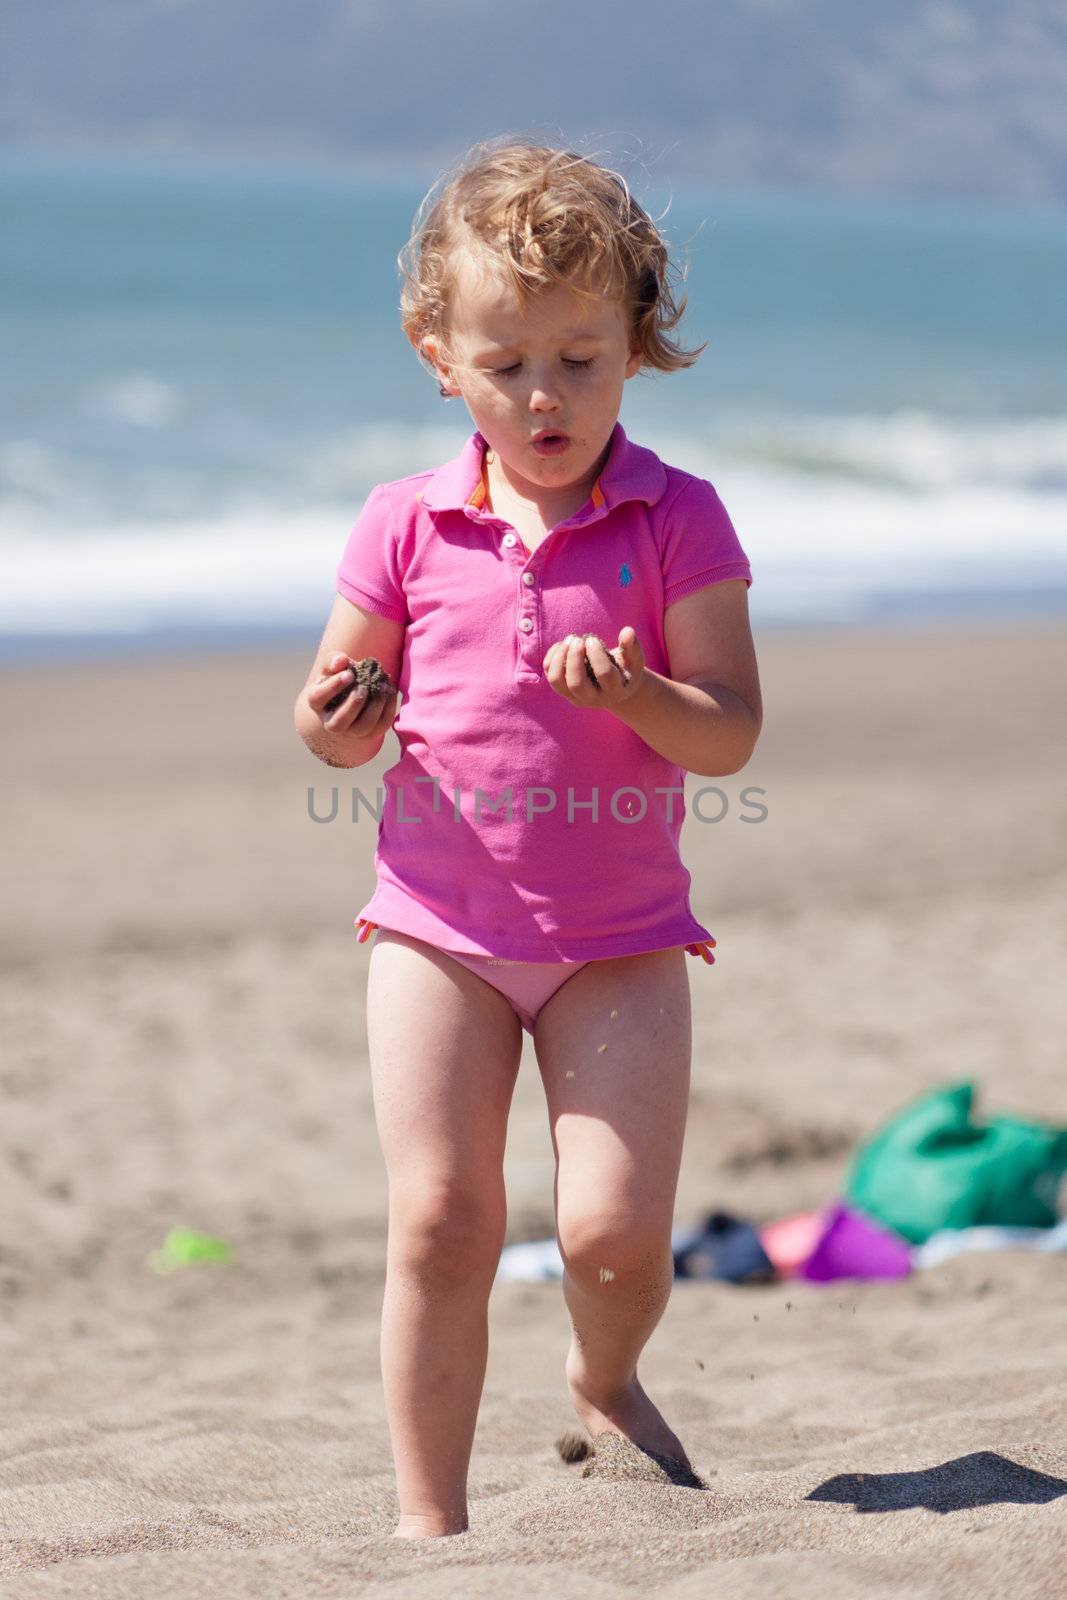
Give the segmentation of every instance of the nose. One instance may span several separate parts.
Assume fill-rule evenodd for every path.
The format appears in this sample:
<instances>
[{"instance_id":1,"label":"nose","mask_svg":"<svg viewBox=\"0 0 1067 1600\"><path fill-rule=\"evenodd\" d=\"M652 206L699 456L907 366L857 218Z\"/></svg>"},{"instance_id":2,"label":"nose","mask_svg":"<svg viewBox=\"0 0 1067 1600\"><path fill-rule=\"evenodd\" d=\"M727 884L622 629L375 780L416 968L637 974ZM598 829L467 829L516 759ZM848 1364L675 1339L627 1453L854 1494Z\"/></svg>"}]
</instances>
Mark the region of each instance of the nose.
<instances>
[{"instance_id":1,"label":"nose","mask_svg":"<svg viewBox=\"0 0 1067 1600\"><path fill-rule=\"evenodd\" d=\"M530 409L537 413L554 411L559 408L560 401L552 379L547 373L534 373L529 398Z\"/></svg>"}]
</instances>

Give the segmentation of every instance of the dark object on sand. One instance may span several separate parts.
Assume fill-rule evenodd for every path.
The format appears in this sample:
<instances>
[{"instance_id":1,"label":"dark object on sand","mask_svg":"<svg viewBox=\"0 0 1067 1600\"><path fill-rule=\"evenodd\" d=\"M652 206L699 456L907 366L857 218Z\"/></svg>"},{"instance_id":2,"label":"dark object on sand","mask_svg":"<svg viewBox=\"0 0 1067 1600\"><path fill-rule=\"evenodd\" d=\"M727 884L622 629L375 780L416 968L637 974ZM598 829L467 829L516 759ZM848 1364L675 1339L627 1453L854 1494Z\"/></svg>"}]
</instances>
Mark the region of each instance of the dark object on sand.
<instances>
[{"instance_id":1,"label":"dark object on sand","mask_svg":"<svg viewBox=\"0 0 1067 1600\"><path fill-rule=\"evenodd\" d=\"M675 1277L692 1279L709 1278L722 1279L736 1283L774 1282L778 1275L755 1230L749 1223L723 1212L712 1212L707 1218L700 1233L684 1249L674 1251Z\"/></svg>"},{"instance_id":2,"label":"dark object on sand","mask_svg":"<svg viewBox=\"0 0 1067 1600\"><path fill-rule=\"evenodd\" d=\"M324 708L327 713L337 709L354 687L365 686L368 692L367 698L377 695L386 695L395 691L388 675L377 660L371 656L354 661L350 660L350 667L353 674L353 682L328 701Z\"/></svg>"},{"instance_id":3,"label":"dark object on sand","mask_svg":"<svg viewBox=\"0 0 1067 1600\"><path fill-rule=\"evenodd\" d=\"M597 1436L589 1459L580 1474L584 1478L605 1481L644 1482L705 1490L709 1487L690 1467L673 1457L639 1446L622 1435L608 1431Z\"/></svg>"},{"instance_id":4,"label":"dark object on sand","mask_svg":"<svg viewBox=\"0 0 1067 1600\"><path fill-rule=\"evenodd\" d=\"M563 1461L569 1464L586 1459L592 1452L592 1446L588 1439L574 1431L567 1431L556 1440L556 1448Z\"/></svg>"}]
</instances>

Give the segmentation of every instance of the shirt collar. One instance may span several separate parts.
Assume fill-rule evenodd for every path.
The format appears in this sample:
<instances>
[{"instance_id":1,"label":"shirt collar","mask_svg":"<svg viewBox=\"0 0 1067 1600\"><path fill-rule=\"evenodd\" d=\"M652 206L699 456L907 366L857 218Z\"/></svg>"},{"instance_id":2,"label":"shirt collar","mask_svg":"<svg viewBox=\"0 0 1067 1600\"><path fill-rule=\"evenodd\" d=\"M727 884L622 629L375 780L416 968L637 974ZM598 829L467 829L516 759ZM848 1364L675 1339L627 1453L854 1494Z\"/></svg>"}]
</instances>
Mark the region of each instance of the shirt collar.
<instances>
[{"instance_id":1,"label":"shirt collar","mask_svg":"<svg viewBox=\"0 0 1067 1600\"><path fill-rule=\"evenodd\" d=\"M611 437L608 457L590 495L595 511L608 510L629 500L642 500L653 505L665 492L667 485L666 470L656 452L629 441L620 423L616 422ZM459 455L434 471L421 494L421 503L430 510L453 510L477 509L485 499L483 468L487 442L478 430L469 438Z\"/></svg>"}]
</instances>

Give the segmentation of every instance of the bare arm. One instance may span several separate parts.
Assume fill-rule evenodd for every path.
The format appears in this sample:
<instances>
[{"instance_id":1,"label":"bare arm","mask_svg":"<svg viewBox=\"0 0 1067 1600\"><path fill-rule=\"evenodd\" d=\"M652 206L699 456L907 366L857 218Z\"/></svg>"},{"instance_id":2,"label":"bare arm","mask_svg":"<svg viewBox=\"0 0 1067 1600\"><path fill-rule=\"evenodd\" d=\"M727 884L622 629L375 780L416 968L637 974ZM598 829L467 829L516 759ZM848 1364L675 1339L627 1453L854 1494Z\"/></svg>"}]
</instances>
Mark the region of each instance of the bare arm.
<instances>
[{"instance_id":1,"label":"bare arm","mask_svg":"<svg viewBox=\"0 0 1067 1600\"><path fill-rule=\"evenodd\" d=\"M658 753L686 770L702 776L725 776L741 770L749 761L762 727L762 701L757 664L748 615L745 580L734 579L708 585L668 606L664 614L664 631L670 665L670 678L645 669L638 693L616 713Z\"/></svg>"},{"instance_id":2,"label":"bare arm","mask_svg":"<svg viewBox=\"0 0 1067 1600\"><path fill-rule=\"evenodd\" d=\"M355 605L338 593L307 680L294 704L294 724L303 742L318 759L333 767L352 768L365 764L378 754L400 706L397 691L387 696L369 696L358 690L330 713L325 704L352 684L352 676L345 666L348 658L376 657L395 685L399 677L403 654L405 626Z\"/></svg>"},{"instance_id":3,"label":"bare arm","mask_svg":"<svg viewBox=\"0 0 1067 1600\"><path fill-rule=\"evenodd\" d=\"M629 624L620 630L618 645L610 650L594 636L570 636L552 645L542 665L553 690L576 706L607 711L615 715L665 759L702 777L736 773L748 762L762 729L762 704L757 665L747 612L747 592L744 580L734 579L711 584L669 605L664 612L664 633L670 667L670 676L649 669L637 633Z\"/></svg>"}]
</instances>

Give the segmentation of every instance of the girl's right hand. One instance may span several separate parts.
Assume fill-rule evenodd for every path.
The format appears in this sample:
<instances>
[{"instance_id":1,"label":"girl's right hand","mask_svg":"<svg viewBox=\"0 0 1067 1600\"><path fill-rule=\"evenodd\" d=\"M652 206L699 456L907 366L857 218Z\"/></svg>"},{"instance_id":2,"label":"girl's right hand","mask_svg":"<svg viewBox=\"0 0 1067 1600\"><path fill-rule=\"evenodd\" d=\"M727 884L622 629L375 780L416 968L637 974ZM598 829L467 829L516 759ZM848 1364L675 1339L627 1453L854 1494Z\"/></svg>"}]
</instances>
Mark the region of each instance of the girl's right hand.
<instances>
[{"instance_id":1,"label":"girl's right hand","mask_svg":"<svg viewBox=\"0 0 1067 1600\"><path fill-rule=\"evenodd\" d=\"M333 734L348 734L358 738L375 737L388 731L398 712L398 691L394 690L387 695L369 695L365 687L352 688L351 658L338 652L326 662L327 672L307 693L308 704L319 717L324 729ZM325 706L338 694L344 692L347 685L350 691L334 710L328 711Z\"/></svg>"}]
</instances>

